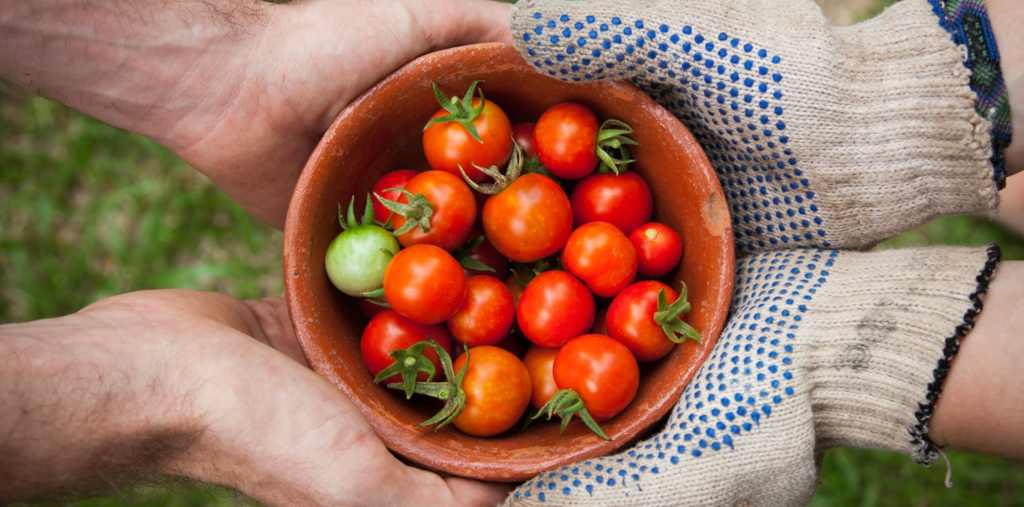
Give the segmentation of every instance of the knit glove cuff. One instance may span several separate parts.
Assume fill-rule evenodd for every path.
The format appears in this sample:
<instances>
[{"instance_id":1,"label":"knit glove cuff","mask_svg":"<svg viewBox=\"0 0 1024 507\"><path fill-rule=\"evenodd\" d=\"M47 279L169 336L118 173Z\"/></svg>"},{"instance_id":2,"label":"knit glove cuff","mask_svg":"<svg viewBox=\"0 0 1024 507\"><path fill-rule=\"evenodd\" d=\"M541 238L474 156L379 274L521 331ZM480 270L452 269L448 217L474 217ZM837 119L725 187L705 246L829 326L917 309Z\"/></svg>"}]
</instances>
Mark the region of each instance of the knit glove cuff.
<instances>
[{"instance_id":1,"label":"knit glove cuff","mask_svg":"<svg viewBox=\"0 0 1024 507\"><path fill-rule=\"evenodd\" d=\"M831 27L818 7L810 0L646 0L623 4L615 0L572 1L521 0L514 9L511 24L518 49L540 72L565 80L629 79L682 120L694 133L716 169L730 205L738 253L788 246L865 247L941 215L994 211L997 197L988 122L974 110L975 100L961 49L952 41L927 0L904 0L870 21L849 27Z\"/></svg>"},{"instance_id":2,"label":"knit glove cuff","mask_svg":"<svg viewBox=\"0 0 1024 507\"><path fill-rule=\"evenodd\" d=\"M846 254L842 262L831 268L826 287L814 298L815 319L807 319L800 329L809 342L794 354L793 362L807 366L806 375L819 451L831 447L877 448L912 455L917 462L930 465L939 455L926 436L928 423L952 359L981 308L981 300L999 258L999 250L994 245L986 249L935 248L890 250L868 254Z\"/></svg>"}]
</instances>

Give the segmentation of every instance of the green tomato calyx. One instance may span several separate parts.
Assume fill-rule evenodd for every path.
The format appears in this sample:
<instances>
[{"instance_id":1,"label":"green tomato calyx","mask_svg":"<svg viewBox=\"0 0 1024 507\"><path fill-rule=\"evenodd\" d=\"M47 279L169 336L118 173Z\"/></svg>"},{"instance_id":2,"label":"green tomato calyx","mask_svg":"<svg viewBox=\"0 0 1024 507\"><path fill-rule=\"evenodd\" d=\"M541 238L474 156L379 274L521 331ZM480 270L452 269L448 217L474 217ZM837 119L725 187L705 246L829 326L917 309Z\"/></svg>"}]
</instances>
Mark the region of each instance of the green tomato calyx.
<instances>
[{"instance_id":1,"label":"green tomato calyx","mask_svg":"<svg viewBox=\"0 0 1024 507\"><path fill-rule=\"evenodd\" d=\"M522 150L518 143L513 142L513 149L507 166L503 174L496 165L486 168L473 164L476 169L493 179L494 183L483 185L474 182L460 165L459 167L464 179L469 186L475 190L486 195L494 195L499 193L507 187L519 177L522 172L524 162L524 158Z\"/></svg>"},{"instance_id":2,"label":"green tomato calyx","mask_svg":"<svg viewBox=\"0 0 1024 507\"><path fill-rule=\"evenodd\" d=\"M454 373L452 359L445 349L429 338L424 342L420 342L415 345L423 343L433 348L440 359L441 364L447 380L442 382L415 382L413 388L414 393L430 396L444 401L444 407L435 415L417 426L421 427L437 424L435 431L454 421L464 410L466 402L466 394L462 387L463 380L469 365L470 355L469 349L466 350L466 362L463 367L458 373ZM408 389L404 383L392 383L387 386L394 389ZM410 391L406 390L407 396L411 396Z\"/></svg>"},{"instance_id":3,"label":"green tomato calyx","mask_svg":"<svg viewBox=\"0 0 1024 507\"><path fill-rule=\"evenodd\" d=\"M385 224L375 221L373 206L370 194L368 192L365 209L361 220L357 220L355 214L354 209L355 197L352 196L347 210L347 214L343 213L343 209L341 203L338 204L338 216L340 224L343 230L347 230L362 225L374 225L386 228Z\"/></svg>"},{"instance_id":4,"label":"green tomato calyx","mask_svg":"<svg viewBox=\"0 0 1024 507\"><path fill-rule=\"evenodd\" d=\"M388 387L397 386L405 392L408 400L412 396L418 383L417 379L418 373L422 371L427 373L427 382L433 379L436 372L435 367L431 361L423 355L423 350L433 341L432 340L418 342L406 349L399 349L393 350L389 354L395 361L375 376L374 382L379 383L395 375L401 375L402 382L389 384Z\"/></svg>"},{"instance_id":5,"label":"green tomato calyx","mask_svg":"<svg viewBox=\"0 0 1024 507\"><path fill-rule=\"evenodd\" d=\"M481 271L495 273L494 269L480 261L469 257L472 253L486 238L483 234L474 238L472 238L452 252L452 256L458 261L463 268L473 271Z\"/></svg>"},{"instance_id":6,"label":"green tomato calyx","mask_svg":"<svg viewBox=\"0 0 1024 507\"><path fill-rule=\"evenodd\" d=\"M470 86L463 99L454 96L449 99L444 95L435 83L432 84L435 95L442 108L450 114L435 118L429 121L424 127L424 131L433 125L440 123L458 123L463 126L470 135L479 143L484 144L473 122L482 111L486 103L482 89L479 90L480 100L478 107L474 109L472 103L475 87L484 80L476 80Z\"/></svg>"},{"instance_id":7,"label":"green tomato calyx","mask_svg":"<svg viewBox=\"0 0 1024 507\"><path fill-rule=\"evenodd\" d=\"M374 195L379 202L389 210L405 219L405 223L397 230L392 233L396 236L400 236L412 230L418 226L424 234L430 230L430 220L435 210L435 206L422 193L414 195L403 188L388 188L386 191L399 191L406 196L408 203L402 203L390 200L376 193Z\"/></svg>"},{"instance_id":8,"label":"green tomato calyx","mask_svg":"<svg viewBox=\"0 0 1024 507\"><path fill-rule=\"evenodd\" d=\"M670 340L678 344L683 343L687 339L692 339L702 344L701 336L694 328L683 321L682 316L692 308L687 299L687 291L685 283L681 282L681 290L678 298L671 304L667 304L667 295L664 288L658 294L657 310L653 315L655 323L660 326Z\"/></svg>"},{"instance_id":9,"label":"green tomato calyx","mask_svg":"<svg viewBox=\"0 0 1024 507\"><path fill-rule=\"evenodd\" d=\"M562 420L560 434L564 432L574 414L579 416L585 425L605 440L611 440L603 431L587 410L581 398L577 392L571 389L564 389L557 392L530 420L535 420L546 412L548 421L555 415L559 416Z\"/></svg>"},{"instance_id":10,"label":"green tomato calyx","mask_svg":"<svg viewBox=\"0 0 1024 507\"><path fill-rule=\"evenodd\" d=\"M629 164L635 161L632 157L627 145L639 145L638 142L627 136L635 133L634 129L620 120L610 119L604 122L599 129L595 151L601 162L598 171L603 173L612 172L616 174L626 170ZM608 151L618 151L619 158L615 158Z\"/></svg>"}]
</instances>

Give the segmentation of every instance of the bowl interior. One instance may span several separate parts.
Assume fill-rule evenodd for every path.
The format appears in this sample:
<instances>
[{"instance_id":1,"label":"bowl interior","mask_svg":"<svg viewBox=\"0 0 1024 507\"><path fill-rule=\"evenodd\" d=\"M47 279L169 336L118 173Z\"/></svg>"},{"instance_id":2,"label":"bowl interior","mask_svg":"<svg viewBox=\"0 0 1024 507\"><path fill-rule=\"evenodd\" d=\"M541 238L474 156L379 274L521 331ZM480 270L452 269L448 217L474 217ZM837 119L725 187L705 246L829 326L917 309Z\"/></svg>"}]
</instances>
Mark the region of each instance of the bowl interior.
<instances>
[{"instance_id":1,"label":"bowl interior","mask_svg":"<svg viewBox=\"0 0 1024 507\"><path fill-rule=\"evenodd\" d=\"M731 226L722 190L704 153L684 126L631 84L607 81L588 84L568 83L542 76L527 65L511 45L485 44L444 50L414 60L359 97L342 112L321 141L302 174L291 203L285 233L284 257L287 301L300 343L312 367L350 397L390 449L421 465L444 472L488 480L518 481L555 467L610 452L637 437L674 405L682 390L709 353L725 321L732 285L733 251ZM464 94L471 82L480 78L485 96L502 107L513 122L535 121L546 108L563 101L577 101L593 109L600 119L617 118L636 128L633 168L645 178L654 193L655 219L679 230L685 246L682 265L668 277L673 288L685 281L693 307L686 319L705 338L702 345L689 341L658 362L641 365L642 379L636 399L623 413L601 426L613 440L605 441L576 421L560 436L556 422L536 424L524 432L515 428L498 437L480 438L466 435L449 426L440 430L416 427L439 408L431 401L410 404L403 396L373 383L360 358L360 337L367 320L360 314L353 299L336 290L325 275L324 260L328 245L341 230L337 217L338 205L357 195L357 208L380 175L397 169L427 169L422 147L422 127L438 107L430 83L436 83L447 96Z\"/></svg>"}]
</instances>

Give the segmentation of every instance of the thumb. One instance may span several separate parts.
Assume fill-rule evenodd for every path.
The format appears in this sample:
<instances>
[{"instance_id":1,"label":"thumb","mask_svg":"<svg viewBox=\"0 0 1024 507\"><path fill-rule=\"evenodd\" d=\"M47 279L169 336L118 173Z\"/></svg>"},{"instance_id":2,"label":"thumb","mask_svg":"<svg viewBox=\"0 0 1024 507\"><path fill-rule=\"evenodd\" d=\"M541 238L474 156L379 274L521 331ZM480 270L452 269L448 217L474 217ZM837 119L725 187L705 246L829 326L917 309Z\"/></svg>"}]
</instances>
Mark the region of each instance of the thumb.
<instances>
[{"instance_id":1,"label":"thumb","mask_svg":"<svg viewBox=\"0 0 1024 507\"><path fill-rule=\"evenodd\" d=\"M414 1L408 6L418 23L427 52L455 46L487 42L511 42L511 33L509 23L511 4L493 0L442 0L430 2Z\"/></svg>"}]
</instances>

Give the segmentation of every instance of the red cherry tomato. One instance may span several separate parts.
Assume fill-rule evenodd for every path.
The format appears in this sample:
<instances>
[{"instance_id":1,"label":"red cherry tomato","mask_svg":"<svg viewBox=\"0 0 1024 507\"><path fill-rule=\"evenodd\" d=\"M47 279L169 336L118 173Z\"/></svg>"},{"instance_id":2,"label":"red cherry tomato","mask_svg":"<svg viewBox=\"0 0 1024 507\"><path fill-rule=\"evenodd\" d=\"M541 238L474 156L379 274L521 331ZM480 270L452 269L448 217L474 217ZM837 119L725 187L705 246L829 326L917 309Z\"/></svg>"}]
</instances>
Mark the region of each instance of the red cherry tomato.
<instances>
[{"instance_id":1,"label":"red cherry tomato","mask_svg":"<svg viewBox=\"0 0 1024 507\"><path fill-rule=\"evenodd\" d=\"M466 294L465 299L458 311L445 322L447 328L455 339L467 347L473 347L485 345L497 345L507 337L515 319L515 306L511 293L501 280L487 276L473 276L466 281Z\"/></svg>"},{"instance_id":2,"label":"red cherry tomato","mask_svg":"<svg viewBox=\"0 0 1024 507\"><path fill-rule=\"evenodd\" d=\"M557 347L574 338L588 332L593 323L595 312L595 302L592 294L583 283L568 272L553 269L537 275L525 288L519 300L517 308L517 322L525 337L535 344L547 347Z\"/></svg>"},{"instance_id":3,"label":"red cherry tomato","mask_svg":"<svg viewBox=\"0 0 1024 507\"><path fill-rule=\"evenodd\" d=\"M588 334L576 338L565 344L558 353L553 364L553 375L556 383L560 389L572 389L578 393L590 415L598 422L612 418L628 406L635 396L639 383L639 368L636 360L627 348L618 342L606 336L594 334Z\"/></svg>"},{"instance_id":4,"label":"red cherry tomato","mask_svg":"<svg viewBox=\"0 0 1024 507\"><path fill-rule=\"evenodd\" d=\"M523 362L531 376L532 390L530 403L534 408L539 409L545 405L559 390L553 376L553 363L559 349L543 347L536 345L531 345L527 350L523 358Z\"/></svg>"},{"instance_id":5,"label":"red cherry tomato","mask_svg":"<svg viewBox=\"0 0 1024 507\"><path fill-rule=\"evenodd\" d=\"M639 227L632 232L629 237L637 252L639 264L638 268L640 275L651 278L656 278L671 272L680 262L683 252L683 246L680 236L671 228L663 224L652 222Z\"/></svg>"},{"instance_id":6,"label":"red cherry tomato","mask_svg":"<svg viewBox=\"0 0 1024 507\"><path fill-rule=\"evenodd\" d=\"M392 201L398 200L401 192L396 190L390 191L386 190L390 188L404 188L409 181L419 173L417 171L409 169L391 171L386 174L377 181L372 188L372 192ZM392 215L392 211L388 209L375 198L373 199L374 215L374 219L382 224L387 222L387 219Z\"/></svg>"},{"instance_id":7,"label":"red cherry tomato","mask_svg":"<svg viewBox=\"0 0 1024 507\"><path fill-rule=\"evenodd\" d=\"M461 266L449 253L433 245L421 244L402 249L393 257L386 268L383 286L385 297L395 311L408 318L423 324L436 324L445 321L457 312L465 298L466 282Z\"/></svg>"},{"instance_id":8,"label":"red cherry tomato","mask_svg":"<svg viewBox=\"0 0 1024 507\"><path fill-rule=\"evenodd\" d=\"M625 171L618 174L594 174L578 182L572 191L571 199L575 227L589 222L602 221L614 224L625 234L630 234L633 230L651 219L653 207L652 195L649 187L642 177L632 171Z\"/></svg>"},{"instance_id":9,"label":"red cherry tomato","mask_svg":"<svg viewBox=\"0 0 1024 507\"><path fill-rule=\"evenodd\" d=\"M428 325L420 324L401 316L393 310L385 309L370 320L363 332L361 342L361 353L364 364L372 377L374 377L394 362L394 358L388 356L393 350L406 349L418 342L431 338L450 354L452 353L452 344L447 330L441 325ZM435 368L434 381L445 378L439 358L433 348L427 347L422 354L433 363ZM380 383L384 385L401 381L401 375L395 375ZM427 381L426 372L418 372L417 381Z\"/></svg>"},{"instance_id":10,"label":"red cherry tomato","mask_svg":"<svg viewBox=\"0 0 1024 507\"><path fill-rule=\"evenodd\" d=\"M609 336L626 346L638 361L654 361L667 355L675 345L667 336L663 329L654 321L654 315L657 310L658 292L665 290L667 303L671 304L678 298L678 294L667 285L656 281L640 281L626 288L612 301L607 314L607 325ZM679 315L682 320L685 315Z\"/></svg>"},{"instance_id":11,"label":"red cherry tomato","mask_svg":"<svg viewBox=\"0 0 1024 507\"><path fill-rule=\"evenodd\" d=\"M562 254L562 264L565 269L585 282L590 290L597 296L612 297L633 282L637 272L637 255L632 243L617 227L606 222L589 222L574 230L568 240Z\"/></svg>"},{"instance_id":12,"label":"red cherry tomato","mask_svg":"<svg viewBox=\"0 0 1024 507\"><path fill-rule=\"evenodd\" d=\"M527 157L532 157L536 152L534 146L534 139L535 123L518 123L513 125L512 126L512 134L514 141L520 145Z\"/></svg>"},{"instance_id":13,"label":"red cherry tomato","mask_svg":"<svg viewBox=\"0 0 1024 507\"><path fill-rule=\"evenodd\" d=\"M536 123L534 135L534 146L540 162L556 177L567 179L578 179L588 175L596 169L599 161L596 151L599 124L596 115L587 107L577 103L566 102L555 105L543 113Z\"/></svg>"},{"instance_id":14,"label":"red cherry tomato","mask_svg":"<svg viewBox=\"0 0 1024 507\"><path fill-rule=\"evenodd\" d=\"M506 188L486 201L483 211L483 228L490 242L505 257L518 262L533 262L556 253L562 248L572 229L572 210L567 196L560 186L548 177L537 174L525 174L518 178Z\"/></svg>"},{"instance_id":15,"label":"red cherry tomato","mask_svg":"<svg viewBox=\"0 0 1024 507\"><path fill-rule=\"evenodd\" d=\"M413 195L422 194L434 207L433 215L429 219L430 224L429 231L423 232L419 226L397 237L398 241L405 247L417 244L433 244L449 252L464 243L475 221L477 212L475 199L471 190L461 178L442 171L427 171L417 175L407 183L405 189ZM395 231L406 223L406 218L396 214L392 219ZM404 194L399 197L397 202L408 204L410 199Z\"/></svg>"},{"instance_id":16,"label":"red cherry tomato","mask_svg":"<svg viewBox=\"0 0 1024 507\"><path fill-rule=\"evenodd\" d=\"M428 163L435 169L450 173L461 178L460 166L472 180L479 183L488 178L485 174L476 169L474 165L486 168L493 166L503 168L510 156L512 148L512 133L511 124L505 112L494 102L487 100L481 113L472 121L482 142L476 141L461 124L453 122L439 123L430 126L423 132L423 146ZM448 111L440 109L430 119L448 115ZM479 106L480 98L476 97L471 101L474 109Z\"/></svg>"},{"instance_id":17,"label":"red cherry tomato","mask_svg":"<svg viewBox=\"0 0 1024 507\"><path fill-rule=\"evenodd\" d=\"M502 433L518 423L529 403L531 394L531 381L529 373L521 361L508 351L494 346L472 347L469 352L469 365L465 374L462 385L466 395L465 410L452 422L458 429L472 436L492 436ZM468 360L464 352L453 364L454 371L459 372Z\"/></svg>"}]
</instances>

